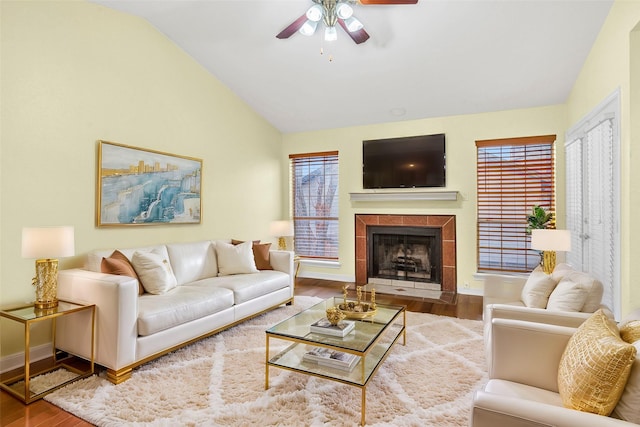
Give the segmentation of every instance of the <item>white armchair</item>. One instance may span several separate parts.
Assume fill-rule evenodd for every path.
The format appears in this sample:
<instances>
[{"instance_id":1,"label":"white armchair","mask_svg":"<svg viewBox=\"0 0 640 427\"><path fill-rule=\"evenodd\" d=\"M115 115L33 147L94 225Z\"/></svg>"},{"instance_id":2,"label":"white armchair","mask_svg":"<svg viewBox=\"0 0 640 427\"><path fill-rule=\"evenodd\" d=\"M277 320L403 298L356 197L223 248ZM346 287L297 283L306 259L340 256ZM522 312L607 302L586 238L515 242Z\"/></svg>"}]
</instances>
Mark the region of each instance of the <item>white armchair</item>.
<instances>
[{"instance_id":1,"label":"white armchair","mask_svg":"<svg viewBox=\"0 0 640 427\"><path fill-rule=\"evenodd\" d=\"M494 318L491 322L491 330L489 370L489 380L482 390L477 391L474 397L470 425L474 427L492 427L557 426L561 427L618 426L634 426L638 424L592 413L565 408L559 391L558 376L561 358L570 339L577 329L573 327L502 318ZM640 369L637 357L633 369Z\"/></svg>"}]
</instances>

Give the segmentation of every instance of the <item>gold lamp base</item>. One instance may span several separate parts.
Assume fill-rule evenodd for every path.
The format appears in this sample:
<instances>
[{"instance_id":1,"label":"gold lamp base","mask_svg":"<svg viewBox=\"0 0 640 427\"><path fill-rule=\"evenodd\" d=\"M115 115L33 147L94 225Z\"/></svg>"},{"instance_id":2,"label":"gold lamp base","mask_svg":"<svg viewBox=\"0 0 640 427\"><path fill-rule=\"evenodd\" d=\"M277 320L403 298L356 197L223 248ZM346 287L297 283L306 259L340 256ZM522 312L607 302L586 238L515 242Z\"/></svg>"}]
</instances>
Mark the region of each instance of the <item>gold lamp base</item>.
<instances>
[{"instance_id":1,"label":"gold lamp base","mask_svg":"<svg viewBox=\"0 0 640 427\"><path fill-rule=\"evenodd\" d=\"M278 240L278 250L287 250L286 244L285 237L279 237Z\"/></svg>"},{"instance_id":2,"label":"gold lamp base","mask_svg":"<svg viewBox=\"0 0 640 427\"><path fill-rule=\"evenodd\" d=\"M542 254L542 265L544 273L550 275L553 271L555 267L556 263L556 252L554 251L543 251Z\"/></svg>"},{"instance_id":3,"label":"gold lamp base","mask_svg":"<svg viewBox=\"0 0 640 427\"><path fill-rule=\"evenodd\" d=\"M32 280L32 284L36 289L36 299L34 305L36 309L48 309L57 307L58 303L57 296L57 285L58 263L58 259L38 259L35 266L36 270L36 276Z\"/></svg>"}]
</instances>

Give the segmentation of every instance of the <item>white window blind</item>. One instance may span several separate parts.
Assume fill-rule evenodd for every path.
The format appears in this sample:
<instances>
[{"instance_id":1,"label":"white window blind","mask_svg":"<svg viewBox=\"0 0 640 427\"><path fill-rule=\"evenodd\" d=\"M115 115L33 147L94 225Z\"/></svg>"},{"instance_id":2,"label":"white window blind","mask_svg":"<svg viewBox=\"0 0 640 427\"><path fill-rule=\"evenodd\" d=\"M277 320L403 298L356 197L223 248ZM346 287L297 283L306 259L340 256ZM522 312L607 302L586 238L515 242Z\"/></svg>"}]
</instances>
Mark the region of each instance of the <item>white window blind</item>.
<instances>
[{"instance_id":1,"label":"white window blind","mask_svg":"<svg viewBox=\"0 0 640 427\"><path fill-rule=\"evenodd\" d=\"M339 212L338 193L339 172L338 163L338 151L330 152L289 155L290 159L293 206L293 216L295 231L294 241L296 254L304 258L327 259L333 260L338 259Z\"/></svg>"},{"instance_id":2,"label":"white window blind","mask_svg":"<svg viewBox=\"0 0 640 427\"><path fill-rule=\"evenodd\" d=\"M476 141L477 151L477 259L478 271L529 272L541 261L538 252L530 249L530 236L526 233L527 217L535 204L551 211L555 211L555 156L554 147L555 135Z\"/></svg>"}]
</instances>

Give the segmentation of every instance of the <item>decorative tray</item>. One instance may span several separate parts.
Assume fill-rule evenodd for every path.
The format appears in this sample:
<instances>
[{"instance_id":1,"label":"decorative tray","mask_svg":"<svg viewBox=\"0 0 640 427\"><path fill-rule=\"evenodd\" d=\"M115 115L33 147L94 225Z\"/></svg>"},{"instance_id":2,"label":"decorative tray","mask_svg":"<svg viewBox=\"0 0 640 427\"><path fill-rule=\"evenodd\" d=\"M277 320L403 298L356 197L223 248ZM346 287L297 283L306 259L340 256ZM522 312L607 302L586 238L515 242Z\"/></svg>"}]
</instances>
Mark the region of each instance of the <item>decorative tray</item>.
<instances>
[{"instance_id":1,"label":"decorative tray","mask_svg":"<svg viewBox=\"0 0 640 427\"><path fill-rule=\"evenodd\" d=\"M347 319L363 319L374 316L377 312L377 308L373 307L368 303L358 303L353 301L349 301L346 303L341 303L337 306L343 314L344 313Z\"/></svg>"}]
</instances>

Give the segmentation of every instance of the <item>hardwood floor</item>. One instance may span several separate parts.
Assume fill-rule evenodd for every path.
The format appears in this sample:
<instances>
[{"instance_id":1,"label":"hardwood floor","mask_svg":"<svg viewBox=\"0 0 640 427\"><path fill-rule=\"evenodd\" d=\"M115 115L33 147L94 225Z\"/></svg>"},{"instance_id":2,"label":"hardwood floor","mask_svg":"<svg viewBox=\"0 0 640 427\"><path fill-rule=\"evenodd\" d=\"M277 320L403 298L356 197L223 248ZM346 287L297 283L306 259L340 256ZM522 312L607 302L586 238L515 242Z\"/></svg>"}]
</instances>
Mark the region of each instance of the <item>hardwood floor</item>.
<instances>
[{"instance_id":1,"label":"hardwood floor","mask_svg":"<svg viewBox=\"0 0 640 427\"><path fill-rule=\"evenodd\" d=\"M31 427L80 426L90 426L92 425L41 399L27 406L4 391L0 391L0 425L10 427L27 426ZM430 300L424 298L377 294L376 301L381 303L406 305L409 311L430 313L434 314L460 318L480 320L482 315L482 297L458 294L451 297L449 302ZM296 295L315 296L325 298L342 295L342 282L336 282L316 279L298 278L296 282Z\"/></svg>"}]
</instances>

